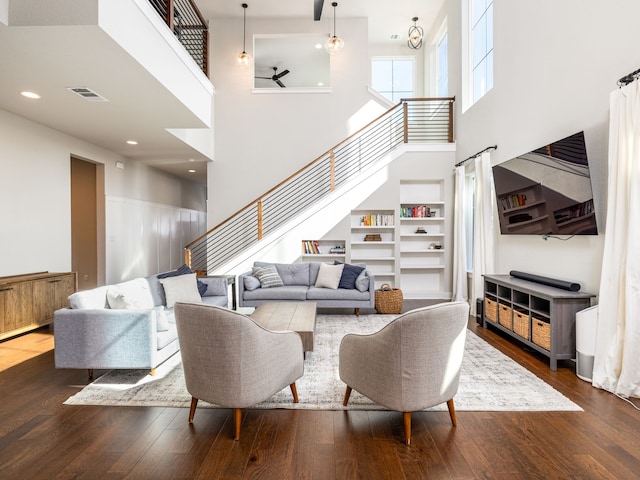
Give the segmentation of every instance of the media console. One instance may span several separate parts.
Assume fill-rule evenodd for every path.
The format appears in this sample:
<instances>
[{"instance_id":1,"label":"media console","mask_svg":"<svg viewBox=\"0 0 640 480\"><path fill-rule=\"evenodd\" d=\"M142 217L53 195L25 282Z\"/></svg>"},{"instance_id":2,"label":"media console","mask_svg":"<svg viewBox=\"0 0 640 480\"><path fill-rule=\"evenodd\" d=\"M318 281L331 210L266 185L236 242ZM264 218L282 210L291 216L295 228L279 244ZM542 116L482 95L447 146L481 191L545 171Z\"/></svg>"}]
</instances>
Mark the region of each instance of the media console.
<instances>
[{"instance_id":1,"label":"media console","mask_svg":"<svg viewBox=\"0 0 640 480\"><path fill-rule=\"evenodd\" d=\"M576 354L575 341L575 313L591 306L591 300L595 295L583 292L570 291L533 282L506 275L484 275L484 294L483 327L489 325L505 332L531 348L550 358L550 369L554 372L557 368L557 360L574 359Z\"/></svg>"}]
</instances>

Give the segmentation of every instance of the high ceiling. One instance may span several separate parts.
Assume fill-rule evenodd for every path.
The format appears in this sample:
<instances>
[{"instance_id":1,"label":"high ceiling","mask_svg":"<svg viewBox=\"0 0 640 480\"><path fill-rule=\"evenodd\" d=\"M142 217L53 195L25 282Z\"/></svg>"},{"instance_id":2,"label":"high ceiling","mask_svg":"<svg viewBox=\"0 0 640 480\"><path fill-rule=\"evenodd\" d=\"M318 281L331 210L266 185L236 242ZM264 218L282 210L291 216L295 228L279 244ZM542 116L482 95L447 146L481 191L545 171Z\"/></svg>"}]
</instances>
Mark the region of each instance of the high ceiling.
<instances>
[{"instance_id":1,"label":"high ceiling","mask_svg":"<svg viewBox=\"0 0 640 480\"><path fill-rule=\"evenodd\" d=\"M206 157L168 132L166 128L202 128L201 122L147 71L97 27L48 26L44 27L8 27L0 21L0 62L4 66L0 71L0 108L136 161L141 161L174 175L206 185ZM369 43L406 42L406 32L414 15L420 17L419 23L428 32L444 0L346 0L338 4L336 17L364 17L369 19ZM313 18L313 0L260 0L253 4L250 0L246 18ZM196 0L204 18L242 17L241 1ZM66 87L89 87L110 101L105 103L92 103L68 91ZM36 90L43 98L34 102L18 95L22 90ZM321 21L330 21L333 17L331 2L325 0ZM125 142L133 137L140 143L134 147ZM398 34L400 39L390 40L392 34ZM187 173L192 167L197 173Z\"/></svg>"},{"instance_id":2,"label":"high ceiling","mask_svg":"<svg viewBox=\"0 0 640 480\"><path fill-rule=\"evenodd\" d=\"M419 17L419 25L427 31L431 28L436 16L444 4L444 0L337 0L336 17L338 27L340 17L364 17L369 19L369 43L376 43L397 42L401 44L406 44L406 36L412 17ZM247 23L252 18L308 18L313 20L314 10L314 0L247 0ZM195 0L204 18L229 17L239 17L243 16L242 1L234 2L215 0ZM322 21L332 21L333 16L332 0L324 0L322 15ZM395 34L399 35L398 39L391 41L390 37Z\"/></svg>"}]
</instances>

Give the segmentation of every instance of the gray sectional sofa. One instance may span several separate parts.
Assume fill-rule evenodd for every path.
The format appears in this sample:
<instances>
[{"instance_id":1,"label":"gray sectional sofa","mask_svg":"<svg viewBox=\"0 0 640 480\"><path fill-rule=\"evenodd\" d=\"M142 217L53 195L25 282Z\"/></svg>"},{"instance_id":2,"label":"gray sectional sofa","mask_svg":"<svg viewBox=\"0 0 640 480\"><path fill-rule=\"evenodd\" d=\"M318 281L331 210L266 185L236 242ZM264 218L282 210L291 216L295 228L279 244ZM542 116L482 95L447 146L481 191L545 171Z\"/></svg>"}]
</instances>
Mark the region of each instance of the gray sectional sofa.
<instances>
[{"instance_id":1,"label":"gray sectional sofa","mask_svg":"<svg viewBox=\"0 0 640 480\"><path fill-rule=\"evenodd\" d=\"M252 271L245 272L238 277L238 302L240 307L255 307L265 302L300 301L315 301L318 308L354 308L359 315L359 308L374 308L374 277L363 264L332 264L316 262L308 262L289 264L277 263L255 262ZM273 269L277 274L278 280L273 273Z\"/></svg>"},{"instance_id":2,"label":"gray sectional sofa","mask_svg":"<svg viewBox=\"0 0 640 480\"><path fill-rule=\"evenodd\" d=\"M228 300L227 280L223 278L196 277L189 269L184 266L177 270L74 293L69 298L70 307L56 311L54 315L55 368L69 368L88 369L90 378L94 369L150 369L154 374L155 368L179 350L173 307L176 301L198 302L226 307Z\"/></svg>"}]
</instances>

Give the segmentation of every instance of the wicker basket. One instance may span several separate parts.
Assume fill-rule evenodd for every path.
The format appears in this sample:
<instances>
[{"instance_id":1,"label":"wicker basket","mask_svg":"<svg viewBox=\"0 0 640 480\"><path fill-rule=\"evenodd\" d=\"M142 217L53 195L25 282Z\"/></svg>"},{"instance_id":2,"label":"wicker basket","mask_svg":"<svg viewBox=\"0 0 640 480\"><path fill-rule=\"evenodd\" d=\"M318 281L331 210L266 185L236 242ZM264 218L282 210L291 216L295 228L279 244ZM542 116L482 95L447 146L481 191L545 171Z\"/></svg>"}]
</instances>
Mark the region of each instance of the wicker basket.
<instances>
[{"instance_id":1,"label":"wicker basket","mask_svg":"<svg viewBox=\"0 0 640 480\"><path fill-rule=\"evenodd\" d=\"M549 351L550 351L550 324L542 320L532 317L532 341L536 344Z\"/></svg>"},{"instance_id":2,"label":"wicker basket","mask_svg":"<svg viewBox=\"0 0 640 480\"><path fill-rule=\"evenodd\" d=\"M385 314L397 314L401 313L403 302L403 294L401 290L397 288L393 288L388 284L383 284L380 289L375 290L375 308L378 313Z\"/></svg>"},{"instance_id":3,"label":"wicker basket","mask_svg":"<svg viewBox=\"0 0 640 480\"><path fill-rule=\"evenodd\" d=\"M529 338L529 318L528 314L513 310L513 331L518 335L528 340Z\"/></svg>"},{"instance_id":4,"label":"wicker basket","mask_svg":"<svg viewBox=\"0 0 640 480\"><path fill-rule=\"evenodd\" d=\"M512 331L513 325L512 310L509 306L502 304L498 304L498 318L499 324L508 329Z\"/></svg>"},{"instance_id":5,"label":"wicker basket","mask_svg":"<svg viewBox=\"0 0 640 480\"><path fill-rule=\"evenodd\" d=\"M484 304L484 314L487 319L493 322L497 322L497 302L485 297Z\"/></svg>"}]
</instances>

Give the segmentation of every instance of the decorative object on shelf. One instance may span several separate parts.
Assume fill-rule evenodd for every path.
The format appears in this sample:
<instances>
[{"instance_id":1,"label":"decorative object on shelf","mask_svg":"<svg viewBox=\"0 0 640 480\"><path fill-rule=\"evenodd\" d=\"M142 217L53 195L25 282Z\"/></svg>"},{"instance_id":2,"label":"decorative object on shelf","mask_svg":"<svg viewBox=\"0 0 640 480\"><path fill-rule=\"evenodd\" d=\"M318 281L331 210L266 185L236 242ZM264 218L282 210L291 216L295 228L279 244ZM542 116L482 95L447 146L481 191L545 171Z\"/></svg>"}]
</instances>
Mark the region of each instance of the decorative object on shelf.
<instances>
[{"instance_id":1,"label":"decorative object on shelf","mask_svg":"<svg viewBox=\"0 0 640 480\"><path fill-rule=\"evenodd\" d=\"M379 234L369 234L364 237L364 241L368 242L373 241L378 242L382 241L381 235Z\"/></svg>"},{"instance_id":2,"label":"decorative object on shelf","mask_svg":"<svg viewBox=\"0 0 640 480\"><path fill-rule=\"evenodd\" d=\"M343 246L339 246L339 245L331 248L329 253L332 254L345 254L345 247Z\"/></svg>"},{"instance_id":3,"label":"decorative object on shelf","mask_svg":"<svg viewBox=\"0 0 640 480\"><path fill-rule=\"evenodd\" d=\"M415 232L417 234L426 234L427 232L427 230L423 227L418 227Z\"/></svg>"},{"instance_id":4,"label":"decorative object on shelf","mask_svg":"<svg viewBox=\"0 0 640 480\"><path fill-rule=\"evenodd\" d=\"M337 6L337 2L332 2L333 12L333 36L328 39L324 46L325 50L331 55L339 53L343 49L344 45L344 40L336 36L336 31L335 10Z\"/></svg>"},{"instance_id":5,"label":"decorative object on shelf","mask_svg":"<svg viewBox=\"0 0 640 480\"><path fill-rule=\"evenodd\" d=\"M408 33L408 41L407 43L409 48L414 49L419 49L422 47L423 39L424 32L422 27L417 26L416 22L418 21L419 17L413 17L412 20L415 24L409 28Z\"/></svg>"},{"instance_id":6,"label":"decorative object on shelf","mask_svg":"<svg viewBox=\"0 0 640 480\"><path fill-rule=\"evenodd\" d=\"M248 4L244 3L242 4L243 12L243 49L242 53L238 55L237 60L238 64L244 66L248 66L251 62L251 58L246 52L246 9L248 8Z\"/></svg>"},{"instance_id":7,"label":"decorative object on shelf","mask_svg":"<svg viewBox=\"0 0 640 480\"><path fill-rule=\"evenodd\" d=\"M401 313L403 302L403 294L401 289L393 288L388 284L384 283L380 289L375 290L375 308L378 313L383 314L397 314Z\"/></svg>"}]
</instances>

